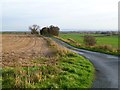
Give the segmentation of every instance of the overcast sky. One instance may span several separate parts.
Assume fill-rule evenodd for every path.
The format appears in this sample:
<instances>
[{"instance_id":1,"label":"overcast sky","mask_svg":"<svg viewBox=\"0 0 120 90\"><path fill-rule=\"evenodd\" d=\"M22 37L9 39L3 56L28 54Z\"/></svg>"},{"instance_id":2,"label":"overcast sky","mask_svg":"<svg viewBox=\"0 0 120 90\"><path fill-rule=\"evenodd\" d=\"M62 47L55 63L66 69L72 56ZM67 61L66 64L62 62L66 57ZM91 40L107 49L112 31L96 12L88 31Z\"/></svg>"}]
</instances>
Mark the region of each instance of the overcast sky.
<instances>
[{"instance_id":1,"label":"overcast sky","mask_svg":"<svg viewBox=\"0 0 120 90\"><path fill-rule=\"evenodd\" d=\"M33 25L31 24L36 24L40 25L41 28L45 26L53 25L58 26L62 29L69 29L88 30L117 30L118 26L118 1L120 0L3 0L2 3L2 30L28 30L28 26Z\"/></svg>"}]
</instances>

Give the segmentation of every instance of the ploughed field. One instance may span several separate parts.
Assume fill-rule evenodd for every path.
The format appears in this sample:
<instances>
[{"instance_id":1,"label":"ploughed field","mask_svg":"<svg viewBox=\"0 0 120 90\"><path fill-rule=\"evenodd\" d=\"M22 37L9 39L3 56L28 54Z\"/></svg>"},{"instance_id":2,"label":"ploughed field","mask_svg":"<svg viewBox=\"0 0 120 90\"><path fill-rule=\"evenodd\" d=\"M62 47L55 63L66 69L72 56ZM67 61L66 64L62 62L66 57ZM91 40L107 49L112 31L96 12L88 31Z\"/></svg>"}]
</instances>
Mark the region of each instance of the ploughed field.
<instances>
[{"instance_id":1,"label":"ploughed field","mask_svg":"<svg viewBox=\"0 0 120 90\"><path fill-rule=\"evenodd\" d=\"M2 88L91 88L94 80L95 78L94 76L95 70L92 63L88 60L81 56L77 54L72 52L66 48L57 44L51 39L46 37L40 36L29 35L19 34L3 34L2 37L2 43L1 41L2 47L2 69L1 67L2 74L0 74L0 83L2 86Z\"/></svg>"},{"instance_id":2,"label":"ploughed field","mask_svg":"<svg viewBox=\"0 0 120 90\"><path fill-rule=\"evenodd\" d=\"M47 46L47 42L42 38L33 36L26 35L28 36L24 35L14 35L10 34L6 35L8 34L4 35L3 33L2 38L2 65L5 66L15 66L17 64L24 66L28 66L33 64L29 63L31 62L29 61L39 57L44 56L50 56L52 52L51 51L48 45Z\"/></svg>"}]
</instances>

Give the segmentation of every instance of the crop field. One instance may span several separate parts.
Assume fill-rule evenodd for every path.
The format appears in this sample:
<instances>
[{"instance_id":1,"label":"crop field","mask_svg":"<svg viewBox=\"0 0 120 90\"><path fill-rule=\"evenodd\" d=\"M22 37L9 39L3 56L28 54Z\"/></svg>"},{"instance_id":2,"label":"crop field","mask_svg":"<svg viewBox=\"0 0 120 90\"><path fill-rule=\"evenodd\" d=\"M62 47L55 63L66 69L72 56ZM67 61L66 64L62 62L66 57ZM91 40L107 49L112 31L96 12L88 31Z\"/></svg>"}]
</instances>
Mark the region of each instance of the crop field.
<instances>
[{"instance_id":1,"label":"crop field","mask_svg":"<svg viewBox=\"0 0 120 90\"><path fill-rule=\"evenodd\" d=\"M91 34L89 35L95 36L97 41L97 45L104 45L102 44L106 45L110 45L114 48L118 48L118 36L113 35L111 36L107 36L100 34ZM60 34L60 38L61 37L65 39L69 39L70 38L81 44L84 44L83 40L83 36L86 34L81 34L71 33L73 34L69 33L71 34L67 33L69 34Z\"/></svg>"},{"instance_id":2,"label":"crop field","mask_svg":"<svg viewBox=\"0 0 120 90\"><path fill-rule=\"evenodd\" d=\"M92 87L93 81L95 77L94 76L95 71L93 66L91 62L83 57L79 55L68 50L68 49L61 46L56 43L51 39L46 37L40 36L31 35L19 34L5 34L1 35L2 39L1 45L2 43L2 75L0 76L0 80L2 83L2 88L88 88Z\"/></svg>"},{"instance_id":3,"label":"crop field","mask_svg":"<svg viewBox=\"0 0 120 90\"><path fill-rule=\"evenodd\" d=\"M35 59L33 58L39 57L43 55L46 56L46 55L48 56L53 52L49 52L51 51L47 44L43 38L40 38L32 36L18 35L3 35L2 38L2 54L3 52L2 59L2 65L5 66L14 66L16 62L22 65L23 66L27 66L25 65L29 64L30 60L29 62L30 59Z\"/></svg>"}]
</instances>

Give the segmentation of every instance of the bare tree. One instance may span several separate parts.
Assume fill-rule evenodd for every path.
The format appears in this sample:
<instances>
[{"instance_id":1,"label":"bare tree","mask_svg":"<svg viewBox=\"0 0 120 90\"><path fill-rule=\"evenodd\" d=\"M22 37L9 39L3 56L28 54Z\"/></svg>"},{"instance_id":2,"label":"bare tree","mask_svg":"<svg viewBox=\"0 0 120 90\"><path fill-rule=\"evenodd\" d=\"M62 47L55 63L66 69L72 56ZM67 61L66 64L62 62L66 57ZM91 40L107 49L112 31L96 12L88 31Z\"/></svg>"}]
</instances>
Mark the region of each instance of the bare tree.
<instances>
[{"instance_id":1,"label":"bare tree","mask_svg":"<svg viewBox=\"0 0 120 90\"><path fill-rule=\"evenodd\" d=\"M31 34L38 34L38 31L40 27L38 25L34 24L35 25L29 26L30 31L31 29Z\"/></svg>"}]
</instances>

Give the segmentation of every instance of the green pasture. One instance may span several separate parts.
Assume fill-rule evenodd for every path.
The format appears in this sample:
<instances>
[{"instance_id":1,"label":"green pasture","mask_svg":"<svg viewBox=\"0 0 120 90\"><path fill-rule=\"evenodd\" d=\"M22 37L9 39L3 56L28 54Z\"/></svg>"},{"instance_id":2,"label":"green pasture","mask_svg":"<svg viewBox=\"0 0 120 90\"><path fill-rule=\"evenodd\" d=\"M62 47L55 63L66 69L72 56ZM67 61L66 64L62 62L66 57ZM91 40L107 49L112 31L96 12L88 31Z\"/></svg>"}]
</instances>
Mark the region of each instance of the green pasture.
<instances>
[{"instance_id":1,"label":"green pasture","mask_svg":"<svg viewBox=\"0 0 120 90\"><path fill-rule=\"evenodd\" d=\"M100 34L91 34L89 35L95 36L97 41L97 45L110 45L114 48L118 48L118 36L113 35L111 36L104 35ZM64 38L62 39L66 39L70 38L81 44L84 44L83 40L83 36L86 34L80 34L72 33L69 33L65 34L60 34L60 37Z\"/></svg>"}]
</instances>

